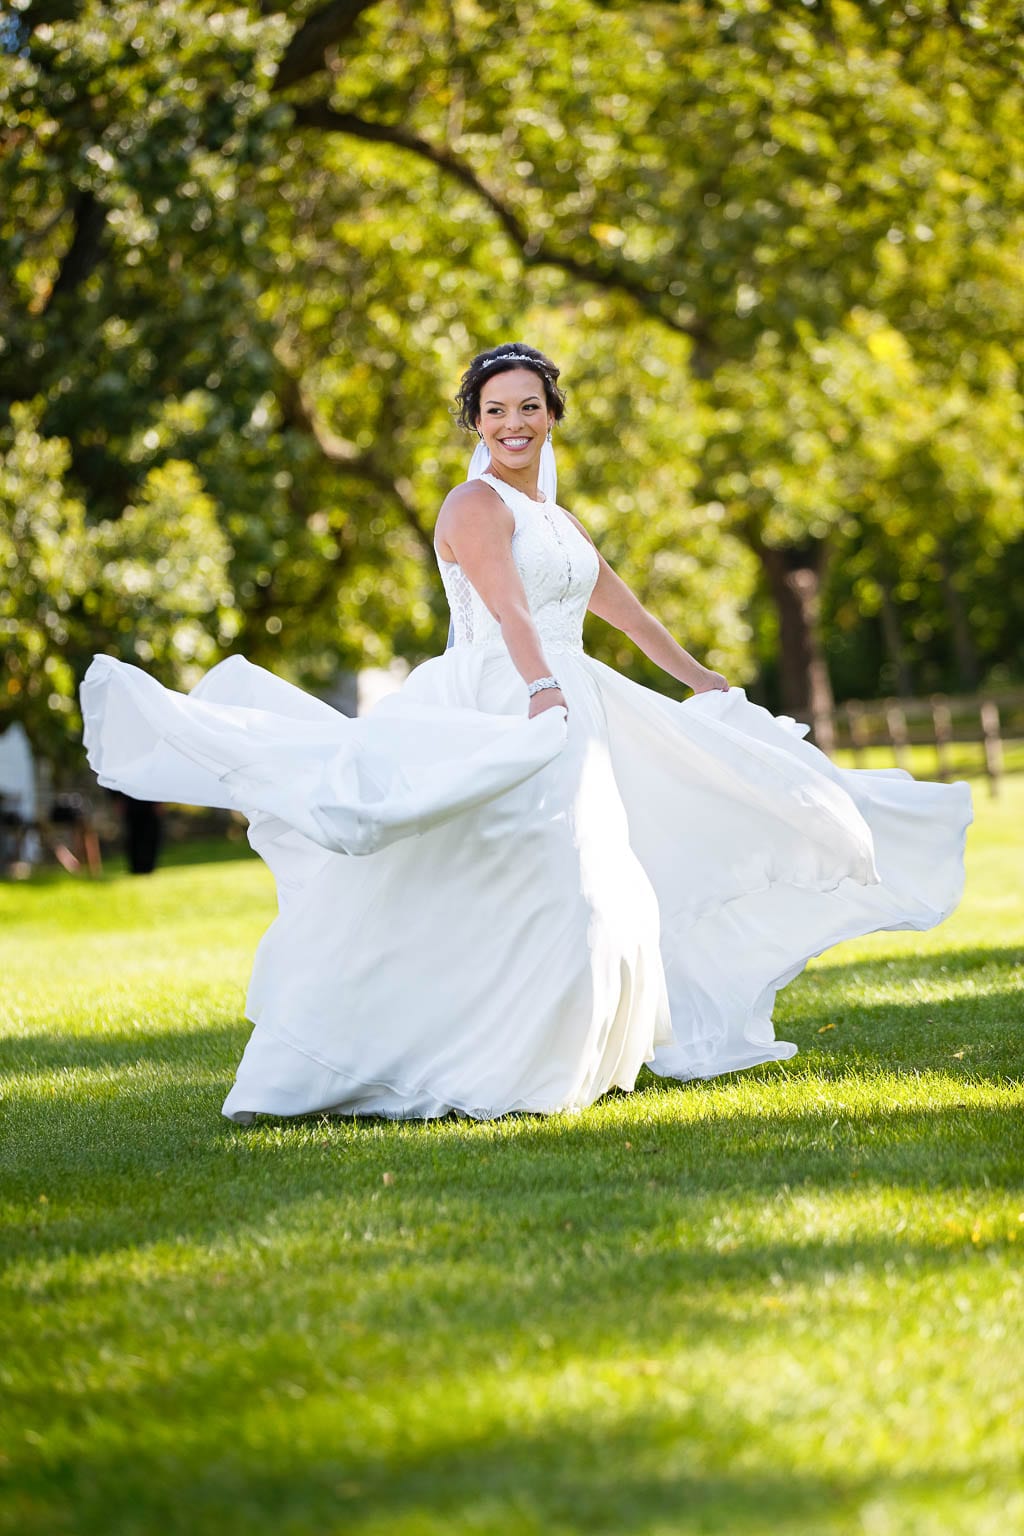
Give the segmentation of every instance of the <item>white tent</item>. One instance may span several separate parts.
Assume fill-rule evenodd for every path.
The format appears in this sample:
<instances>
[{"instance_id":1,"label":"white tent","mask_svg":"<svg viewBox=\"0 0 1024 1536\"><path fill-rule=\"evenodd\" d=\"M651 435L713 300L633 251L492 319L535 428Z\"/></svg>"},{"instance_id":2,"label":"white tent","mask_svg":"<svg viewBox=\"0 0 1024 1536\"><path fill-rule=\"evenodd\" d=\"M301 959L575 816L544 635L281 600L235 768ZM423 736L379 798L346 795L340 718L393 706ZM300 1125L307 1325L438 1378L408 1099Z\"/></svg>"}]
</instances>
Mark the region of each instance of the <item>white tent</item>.
<instances>
[{"instance_id":1,"label":"white tent","mask_svg":"<svg viewBox=\"0 0 1024 1536\"><path fill-rule=\"evenodd\" d=\"M35 819L36 805L35 779L32 752L26 732L20 723L15 722L0 737L0 795L23 821L30 822Z\"/></svg>"}]
</instances>

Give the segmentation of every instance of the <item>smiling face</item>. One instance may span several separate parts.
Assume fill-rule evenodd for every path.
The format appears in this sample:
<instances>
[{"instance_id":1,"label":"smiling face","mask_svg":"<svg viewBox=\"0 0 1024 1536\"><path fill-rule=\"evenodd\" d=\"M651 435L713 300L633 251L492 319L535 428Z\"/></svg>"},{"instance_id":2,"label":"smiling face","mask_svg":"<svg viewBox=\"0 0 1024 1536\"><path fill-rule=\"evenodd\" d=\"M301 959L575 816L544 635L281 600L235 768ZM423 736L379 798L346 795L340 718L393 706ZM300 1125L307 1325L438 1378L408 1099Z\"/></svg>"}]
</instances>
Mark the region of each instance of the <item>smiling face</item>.
<instances>
[{"instance_id":1,"label":"smiling face","mask_svg":"<svg viewBox=\"0 0 1024 1536\"><path fill-rule=\"evenodd\" d=\"M519 470L538 464L542 446L555 417L547 408L543 383L536 372L528 368L511 368L485 380L480 391L480 413L476 422L495 467Z\"/></svg>"}]
</instances>

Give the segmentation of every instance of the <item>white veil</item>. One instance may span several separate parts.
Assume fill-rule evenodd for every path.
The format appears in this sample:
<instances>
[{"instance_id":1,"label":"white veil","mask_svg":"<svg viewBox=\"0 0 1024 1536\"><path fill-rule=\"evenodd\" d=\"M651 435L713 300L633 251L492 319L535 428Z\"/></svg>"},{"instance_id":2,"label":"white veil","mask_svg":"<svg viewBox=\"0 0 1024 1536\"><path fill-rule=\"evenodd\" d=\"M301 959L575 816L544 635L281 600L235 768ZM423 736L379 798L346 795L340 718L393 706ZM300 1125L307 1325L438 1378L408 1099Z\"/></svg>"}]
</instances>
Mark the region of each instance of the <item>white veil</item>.
<instances>
[{"instance_id":1,"label":"white veil","mask_svg":"<svg viewBox=\"0 0 1024 1536\"><path fill-rule=\"evenodd\" d=\"M548 501L555 502L557 493L557 473L554 449L550 440L545 440L541 451L538 482L538 487ZM466 481L477 478L485 471L490 459L489 451L481 438L475 448L469 464Z\"/></svg>"}]
</instances>

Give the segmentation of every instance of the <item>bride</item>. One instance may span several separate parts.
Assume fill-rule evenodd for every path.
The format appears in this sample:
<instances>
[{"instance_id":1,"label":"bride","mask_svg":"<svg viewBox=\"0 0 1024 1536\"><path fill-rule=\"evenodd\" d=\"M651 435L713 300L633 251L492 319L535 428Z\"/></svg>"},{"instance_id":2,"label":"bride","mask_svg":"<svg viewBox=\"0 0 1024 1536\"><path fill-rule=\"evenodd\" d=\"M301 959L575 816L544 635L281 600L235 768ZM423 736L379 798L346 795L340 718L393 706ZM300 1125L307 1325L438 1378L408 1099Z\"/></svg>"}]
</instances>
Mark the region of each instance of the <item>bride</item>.
<instances>
[{"instance_id":1,"label":"bride","mask_svg":"<svg viewBox=\"0 0 1024 1536\"><path fill-rule=\"evenodd\" d=\"M413 670L402 689L356 721L237 656L215 666L187 696L166 690L137 668L97 655L81 687L87 751L101 783L140 798L238 808L250 819L249 840L275 874L280 910L258 947L245 1010L255 1026L222 1111L234 1121L318 1111L405 1117L582 1109L612 1087L631 1089L644 1062L670 1078L703 1078L791 1056L797 1047L774 1038L771 1017L776 992L828 945L881 928L930 928L951 913L962 893L964 837L972 815L968 785L918 782L901 770L840 770L803 738L807 728L763 710L685 651L610 569L577 519L558 503L551 432L566 408L555 365L538 350L517 342L479 354L461 380L459 421L479 434L467 481L447 494L436 523L435 548L454 627L450 649ZM627 634L657 665L695 691L683 704L637 685L584 653L580 634L587 607Z\"/></svg>"}]
</instances>

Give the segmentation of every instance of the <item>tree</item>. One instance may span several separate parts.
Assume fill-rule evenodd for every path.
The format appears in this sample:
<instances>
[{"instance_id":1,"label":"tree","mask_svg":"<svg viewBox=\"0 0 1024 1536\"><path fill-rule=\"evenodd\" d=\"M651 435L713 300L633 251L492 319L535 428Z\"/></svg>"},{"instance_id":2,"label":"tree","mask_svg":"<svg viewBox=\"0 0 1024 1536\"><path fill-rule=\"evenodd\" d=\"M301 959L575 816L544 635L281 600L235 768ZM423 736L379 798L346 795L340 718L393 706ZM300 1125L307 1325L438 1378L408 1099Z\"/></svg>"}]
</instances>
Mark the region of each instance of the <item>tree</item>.
<instances>
[{"instance_id":1,"label":"tree","mask_svg":"<svg viewBox=\"0 0 1024 1536\"><path fill-rule=\"evenodd\" d=\"M41 436L36 415L26 406L16 404L4 440L0 484L0 570L7 574L0 587L0 658L9 712L29 725L36 745L58 763L65 758L68 723L76 707L75 686L94 652L102 649L142 663L170 682L215 660L237 631L239 619L228 577L229 550L210 498L203 493L192 464L172 459L146 473L137 501L116 518L87 523L82 504L69 498L63 485L71 455L66 441Z\"/></svg>"},{"instance_id":2,"label":"tree","mask_svg":"<svg viewBox=\"0 0 1024 1536\"><path fill-rule=\"evenodd\" d=\"M924 0L910 13L834 3L605 4L552 0L525 11L449 0L213 5L20 0L1 45L6 132L0 170L0 402L40 400L39 433L70 445L58 499L83 506L86 525L119 519L154 470L188 461L227 541L239 647L312 683L362 656L385 659L389 644L414 657L438 645L443 624L429 546L433 513L464 460L443 405L473 350L509 336L550 337L576 386L562 463L582 510L664 614L737 676L749 675L747 604L755 579L773 601L780 644L783 700L794 713L820 709L829 685L817 615L840 548L892 548L876 526L867 439L891 440L890 492L912 521L928 514L926 476L906 483L921 423L886 417L885 361L874 355L864 325L900 338L927 400L962 397L1009 425L1007 437L954 476L957 488L1006 477L1018 431L1020 182L1003 147L1021 132L1016 9L980 0L968 10ZM970 499L961 566L945 582L949 611L983 663L970 589L989 544L984 494ZM852 344L858 349L865 406L817 397Z\"/></svg>"}]
</instances>

